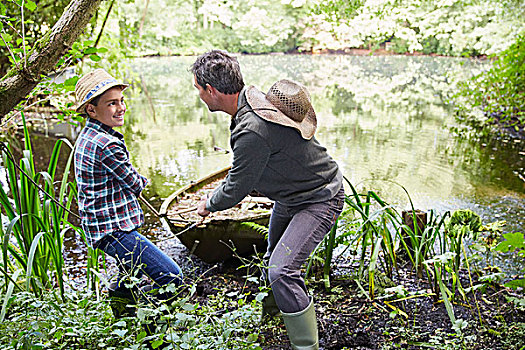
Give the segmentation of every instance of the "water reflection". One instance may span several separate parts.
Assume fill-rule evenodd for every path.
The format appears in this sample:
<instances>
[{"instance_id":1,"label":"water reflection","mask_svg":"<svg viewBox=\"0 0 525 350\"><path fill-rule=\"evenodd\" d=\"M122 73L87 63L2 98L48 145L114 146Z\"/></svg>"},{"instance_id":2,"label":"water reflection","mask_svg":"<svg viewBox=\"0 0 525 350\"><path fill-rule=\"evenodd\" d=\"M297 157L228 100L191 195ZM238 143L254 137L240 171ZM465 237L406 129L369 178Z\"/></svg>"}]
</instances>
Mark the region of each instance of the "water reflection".
<instances>
[{"instance_id":1,"label":"water reflection","mask_svg":"<svg viewBox=\"0 0 525 350\"><path fill-rule=\"evenodd\" d=\"M311 93L319 124L317 137L339 162L347 178L361 188L372 189L387 200L407 207L408 199L401 186L405 186L417 208L442 210L463 207L476 208L490 220L495 211L508 218L514 228L524 229L524 194L523 167L523 143L494 141L478 143L462 139L449 130L455 123L451 105L447 104L448 96L455 91L454 80L462 76L468 76L484 68L484 62L452 58L385 56L310 56L266 55L262 56L243 56L239 57L246 83L255 85L265 92L277 79L288 78L306 84ZM194 60L193 56L138 59L132 69L140 75L141 84L147 87L149 100L144 93L131 96L127 123L123 130L135 163L152 181L153 191L163 197L184 184L230 163L231 155L212 151L214 146L228 148L229 116L222 113L209 113L204 104L200 102L188 68ZM503 210L511 201L514 210Z\"/></svg>"}]
</instances>

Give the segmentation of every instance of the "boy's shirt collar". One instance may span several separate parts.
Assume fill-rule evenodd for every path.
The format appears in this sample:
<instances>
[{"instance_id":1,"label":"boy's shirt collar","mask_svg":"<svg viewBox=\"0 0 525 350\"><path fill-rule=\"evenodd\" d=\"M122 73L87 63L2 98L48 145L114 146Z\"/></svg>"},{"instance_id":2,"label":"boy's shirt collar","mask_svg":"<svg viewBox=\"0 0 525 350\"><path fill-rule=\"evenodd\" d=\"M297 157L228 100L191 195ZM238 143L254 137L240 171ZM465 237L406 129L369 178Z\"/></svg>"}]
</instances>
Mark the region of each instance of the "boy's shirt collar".
<instances>
[{"instance_id":1,"label":"boy's shirt collar","mask_svg":"<svg viewBox=\"0 0 525 350\"><path fill-rule=\"evenodd\" d=\"M98 130L101 130L107 133L120 139L123 139L123 135L119 132L110 127L96 119L89 117L87 119L86 126L88 126Z\"/></svg>"}]
</instances>

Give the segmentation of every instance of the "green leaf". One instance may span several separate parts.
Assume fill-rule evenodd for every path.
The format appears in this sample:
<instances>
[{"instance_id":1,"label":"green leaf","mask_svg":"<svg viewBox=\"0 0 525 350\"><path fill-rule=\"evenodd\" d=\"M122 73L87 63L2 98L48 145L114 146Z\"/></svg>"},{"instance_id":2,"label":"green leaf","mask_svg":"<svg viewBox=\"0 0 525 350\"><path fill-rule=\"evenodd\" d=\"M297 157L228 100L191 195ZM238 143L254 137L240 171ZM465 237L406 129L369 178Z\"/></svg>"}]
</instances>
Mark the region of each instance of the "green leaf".
<instances>
[{"instance_id":1,"label":"green leaf","mask_svg":"<svg viewBox=\"0 0 525 350\"><path fill-rule=\"evenodd\" d=\"M163 340L156 340L158 341L154 341L151 345L153 349L156 349L161 346L164 342Z\"/></svg>"},{"instance_id":2,"label":"green leaf","mask_svg":"<svg viewBox=\"0 0 525 350\"><path fill-rule=\"evenodd\" d=\"M126 327L126 322L122 320L118 322L117 322L112 326L116 327Z\"/></svg>"},{"instance_id":3,"label":"green leaf","mask_svg":"<svg viewBox=\"0 0 525 350\"><path fill-rule=\"evenodd\" d=\"M525 288L525 279L520 279L516 280L510 281L504 284L504 286L509 288L516 289L517 289L518 287Z\"/></svg>"},{"instance_id":4,"label":"green leaf","mask_svg":"<svg viewBox=\"0 0 525 350\"><path fill-rule=\"evenodd\" d=\"M113 330L113 332L111 333L118 335L120 337L124 337L125 335L128 331L127 329L121 329L123 330L118 329L117 330Z\"/></svg>"},{"instance_id":5,"label":"green leaf","mask_svg":"<svg viewBox=\"0 0 525 350\"><path fill-rule=\"evenodd\" d=\"M144 331L142 331L142 332L138 334L137 339L138 343L139 342L147 336L147 333Z\"/></svg>"},{"instance_id":6,"label":"green leaf","mask_svg":"<svg viewBox=\"0 0 525 350\"><path fill-rule=\"evenodd\" d=\"M95 54L91 55L90 54L90 59L95 62L97 62L101 60L101 57Z\"/></svg>"},{"instance_id":7,"label":"green leaf","mask_svg":"<svg viewBox=\"0 0 525 350\"><path fill-rule=\"evenodd\" d=\"M0 5L0 15L6 15L6 8L1 2ZM2 26L0 26L0 29L4 27Z\"/></svg>"},{"instance_id":8,"label":"green leaf","mask_svg":"<svg viewBox=\"0 0 525 350\"><path fill-rule=\"evenodd\" d=\"M86 49L85 50L84 52L86 55L93 54L97 53L97 48L95 47L90 47Z\"/></svg>"},{"instance_id":9,"label":"green leaf","mask_svg":"<svg viewBox=\"0 0 525 350\"><path fill-rule=\"evenodd\" d=\"M185 303L182 307L183 310L188 311L193 311L195 309L194 305L189 303Z\"/></svg>"},{"instance_id":10,"label":"green leaf","mask_svg":"<svg viewBox=\"0 0 525 350\"><path fill-rule=\"evenodd\" d=\"M265 297L269 295L267 294L269 293L263 292L256 294L256 299L258 302L262 302Z\"/></svg>"},{"instance_id":11,"label":"green leaf","mask_svg":"<svg viewBox=\"0 0 525 350\"><path fill-rule=\"evenodd\" d=\"M32 1L31 0L27 0L25 3L25 8L32 12L36 9L37 5Z\"/></svg>"},{"instance_id":12,"label":"green leaf","mask_svg":"<svg viewBox=\"0 0 525 350\"><path fill-rule=\"evenodd\" d=\"M75 86L79 78L80 77L77 76L70 78L65 81L64 84L66 86Z\"/></svg>"},{"instance_id":13,"label":"green leaf","mask_svg":"<svg viewBox=\"0 0 525 350\"><path fill-rule=\"evenodd\" d=\"M494 249L498 251L505 252L522 248L525 248L525 240L523 234L519 232L515 232L517 233L507 233L502 236L506 239L506 240L499 243Z\"/></svg>"}]
</instances>

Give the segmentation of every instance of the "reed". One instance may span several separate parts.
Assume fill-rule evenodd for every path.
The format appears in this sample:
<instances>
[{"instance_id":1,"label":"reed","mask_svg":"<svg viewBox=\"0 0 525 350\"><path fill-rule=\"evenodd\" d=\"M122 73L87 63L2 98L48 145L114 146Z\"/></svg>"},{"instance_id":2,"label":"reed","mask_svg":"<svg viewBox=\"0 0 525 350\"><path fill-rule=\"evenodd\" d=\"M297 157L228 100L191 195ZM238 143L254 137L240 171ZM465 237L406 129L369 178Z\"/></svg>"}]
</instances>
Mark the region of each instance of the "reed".
<instances>
[{"instance_id":1,"label":"reed","mask_svg":"<svg viewBox=\"0 0 525 350\"><path fill-rule=\"evenodd\" d=\"M455 214L451 215L448 211L438 216L434 210L429 210L429 222L420 223L409 193L403 186L399 185L407 195L411 210L408 213L408 223L394 207L382 199L372 190L362 194L358 193L354 186L345 178L352 193L345 195L346 208L334 227L311 256L306 271L308 276L315 261L323 263L323 279L326 290L330 288L330 274L333 263L338 257L334 257L334 252L341 244L347 247L339 254L340 258L352 246L358 253L359 268L356 277L356 281L368 280L368 298L374 299L376 287L376 276L380 272L392 279L400 258L409 260L420 279L425 276L433 288L435 295L441 294L444 286L451 285L452 293L448 297L453 300L456 289L464 296L464 290L458 282L458 271L461 260L460 251L463 237L470 236L471 229L464 228L470 223L465 223ZM442 255L450 251L455 252L454 257L447 266L442 261L437 272L431 258L438 254ZM355 219L350 223L345 220L352 213ZM450 228L453 223L455 229ZM451 231L457 232L451 235ZM479 226L476 221L475 226Z\"/></svg>"},{"instance_id":2,"label":"reed","mask_svg":"<svg viewBox=\"0 0 525 350\"><path fill-rule=\"evenodd\" d=\"M68 213L73 199L68 190L71 186L68 179L73 152L70 152L62 177L59 182L58 190L55 189L55 176L61 149L64 144L73 149L71 143L65 139L58 140L55 145L48 165L47 170L37 172L33 159L30 137L23 113L22 114L24 133L24 151L17 167L9 146L2 144L2 155L6 172L10 195L0 186L0 203L9 222L5 230L0 230L2 246L2 272L5 278L6 286L11 282L17 282L19 268L25 272L25 287L39 296L46 289L58 287L61 299L64 295L64 279L63 238L66 231L70 229L67 223ZM60 207L56 202L61 203Z\"/></svg>"},{"instance_id":3,"label":"reed","mask_svg":"<svg viewBox=\"0 0 525 350\"><path fill-rule=\"evenodd\" d=\"M345 196L345 202L349 207L354 209L361 219L362 223L356 233L361 253L359 261L360 264L358 274L358 278L364 278L366 270L369 283L369 297L373 300L376 272L381 268L391 279L394 269L397 269L396 237L401 225L400 215L395 211L393 207L384 201L373 191L367 191L366 195L360 195L352 184L345 178L352 192L351 196ZM365 201L361 201L361 197L365 197ZM366 261L369 265L365 268Z\"/></svg>"}]
</instances>

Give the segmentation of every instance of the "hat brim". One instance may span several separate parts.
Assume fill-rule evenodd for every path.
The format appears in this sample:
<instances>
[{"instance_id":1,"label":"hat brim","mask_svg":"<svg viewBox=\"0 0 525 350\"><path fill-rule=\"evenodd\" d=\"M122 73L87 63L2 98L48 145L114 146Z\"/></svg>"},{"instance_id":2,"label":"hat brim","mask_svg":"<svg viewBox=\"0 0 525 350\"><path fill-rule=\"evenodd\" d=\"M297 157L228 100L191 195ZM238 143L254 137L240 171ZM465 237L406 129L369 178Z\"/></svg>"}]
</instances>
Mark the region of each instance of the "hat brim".
<instances>
[{"instance_id":1,"label":"hat brim","mask_svg":"<svg viewBox=\"0 0 525 350\"><path fill-rule=\"evenodd\" d=\"M77 113L84 114L85 112L84 110L85 106L95 98L101 95L110 89L114 87L120 86L122 87L122 91L129 87L129 84L125 84L117 82L115 82L106 85L102 88L93 94L90 98L79 105L75 109Z\"/></svg>"},{"instance_id":2,"label":"hat brim","mask_svg":"<svg viewBox=\"0 0 525 350\"><path fill-rule=\"evenodd\" d=\"M294 128L299 131L302 137L307 140L311 139L315 133L317 125L316 115L312 105L306 114L305 118L300 122L293 120L282 112L267 99L265 94L260 91L253 86L249 86L246 91L246 98L248 103L254 112L263 119L275 123Z\"/></svg>"}]
</instances>

